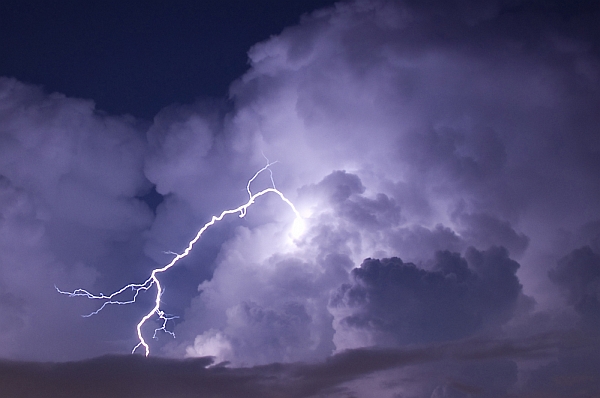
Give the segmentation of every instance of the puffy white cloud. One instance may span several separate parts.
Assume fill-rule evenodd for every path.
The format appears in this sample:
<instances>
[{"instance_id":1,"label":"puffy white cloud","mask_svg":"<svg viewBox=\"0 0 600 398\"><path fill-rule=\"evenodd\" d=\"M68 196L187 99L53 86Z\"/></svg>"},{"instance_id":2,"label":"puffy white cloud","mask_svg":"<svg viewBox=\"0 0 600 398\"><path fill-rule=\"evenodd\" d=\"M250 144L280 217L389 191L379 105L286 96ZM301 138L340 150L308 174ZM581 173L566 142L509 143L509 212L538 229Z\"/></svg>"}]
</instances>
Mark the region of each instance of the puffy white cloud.
<instances>
[{"instance_id":1,"label":"puffy white cloud","mask_svg":"<svg viewBox=\"0 0 600 398\"><path fill-rule=\"evenodd\" d=\"M95 333L93 323L85 325L79 315L90 312L90 303L68 301L54 290L54 284L64 289L75 288L79 283L91 288L106 288L106 274L123 267L130 258L141 254L139 243L134 245L140 233L151 224L151 211L135 196L143 193L149 185L142 172L145 143L135 121L124 117L112 117L95 112L93 102L67 98L59 94L44 94L41 89L23 84L12 79L0 78L0 243L1 249L0 296L0 310L7 327L0 332L0 354L4 357L46 359L69 359L113 350L122 343L94 342L108 328L102 327ZM128 269L123 275L132 274Z\"/></svg>"}]
</instances>

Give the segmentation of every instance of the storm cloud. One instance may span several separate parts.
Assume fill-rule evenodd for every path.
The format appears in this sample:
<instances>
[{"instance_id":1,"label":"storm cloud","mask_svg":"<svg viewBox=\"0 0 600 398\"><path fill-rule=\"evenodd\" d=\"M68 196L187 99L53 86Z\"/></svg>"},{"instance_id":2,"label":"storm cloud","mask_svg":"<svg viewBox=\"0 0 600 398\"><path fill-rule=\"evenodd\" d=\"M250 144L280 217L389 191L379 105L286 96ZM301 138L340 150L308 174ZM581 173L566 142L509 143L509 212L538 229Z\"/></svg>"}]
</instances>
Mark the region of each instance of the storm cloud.
<instances>
[{"instance_id":1,"label":"storm cloud","mask_svg":"<svg viewBox=\"0 0 600 398\"><path fill-rule=\"evenodd\" d=\"M91 101L67 98L59 94L46 95L40 88L25 85L12 79L2 78L0 84L1 153L0 157L1 255L2 260L0 312L7 325L0 333L2 356L37 359L71 358L89 354L89 344L99 336L97 332L82 324L87 333L75 330L80 324L79 315L88 311L87 303L79 303L72 307L63 307L64 302L56 296L54 285L96 284L104 288L112 273L122 269L124 275L135 276L135 269L125 264L141 265L135 258L142 254L142 240L140 234L152 224L152 215L147 206L135 196L146 193L150 186L142 171L145 148L143 136L134 119L103 115L96 112ZM99 350L91 348L98 354L109 347Z\"/></svg>"},{"instance_id":2,"label":"storm cloud","mask_svg":"<svg viewBox=\"0 0 600 398\"><path fill-rule=\"evenodd\" d=\"M418 397L427 392L433 397L462 396L475 393L479 396L503 396L516 382L516 368L514 360L533 360L546 357L558 348L568 346L572 349L585 349L591 346L584 335L553 333L522 340L465 340L454 343L398 349L359 349L346 351L332 356L322 363L276 363L268 365L233 369L214 364L210 358L197 358L180 361L162 358L143 358L139 356L104 356L84 361L58 363L0 362L0 385L9 396L48 397L60 396L119 397L187 397L212 395L226 397L310 397L324 396L343 397L356 392L355 381L376 386L379 396L390 397L399 392L407 397ZM427 374L418 371L426 367ZM496 374L489 378L490 370ZM591 393L598 390L586 390Z\"/></svg>"},{"instance_id":3,"label":"storm cloud","mask_svg":"<svg viewBox=\"0 0 600 398\"><path fill-rule=\"evenodd\" d=\"M353 283L343 285L332 298L331 305L333 312L350 313L339 320L341 327L339 333L351 333L352 329L372 329L375 336L374 345L393 346L414 343L426 343L456 339L472 335L485 327L497 327L511 318L522 288L515 273L519 265L508 257L504 248L491 248L483 253L471 248L466 253L466 260L455 253L437 252L433 271L418 269L414 264L404 263L398 258L378 260L366 259L359 268L352 269Z\"/></svg>"},{"instance_id":4,"label":"storm cloud","mask_svg":"<svg viewBox=\"0 0 600 398\"><path fill-rule=\"evenodd\" d=\"M564 397L576 389L589 397L598 391L597 360L600 318L600 105L600 53L596 4L528 1L440 2L354 0L304 15L299 23L248 49L249 70L230 85L229 99L206 99L164 107L151 122L97 111L93 101L72 98L8 78L0 78L0 314L0 352L5 390L42 397L36 389L57 391L58 396L80 394L102 396L197 396L202 393L226 396L368 396L377 390L384 396L460 397L553 394ZM268 161L275 162L249 186L253 192L274 185L294 203L302 220L276 194L259 197L243 218L232 215L210 229L187 256L163 276L162 310L177 317L166 325L176 336L159 332L151 343L152 358L104 356L129 352L136 344L135 326L154 299L141 294L137 306L109 306L93 317L82 319L102 303L57 294L55 287L107 293L146 279L153 268L166 264L212 216L246 202L248 180ZM36 380L27 392L13 380ZM142 331L149 338L156 327L152 321ZM568 387L554 385L562 374Z\"/></svg>"}]
</instances>

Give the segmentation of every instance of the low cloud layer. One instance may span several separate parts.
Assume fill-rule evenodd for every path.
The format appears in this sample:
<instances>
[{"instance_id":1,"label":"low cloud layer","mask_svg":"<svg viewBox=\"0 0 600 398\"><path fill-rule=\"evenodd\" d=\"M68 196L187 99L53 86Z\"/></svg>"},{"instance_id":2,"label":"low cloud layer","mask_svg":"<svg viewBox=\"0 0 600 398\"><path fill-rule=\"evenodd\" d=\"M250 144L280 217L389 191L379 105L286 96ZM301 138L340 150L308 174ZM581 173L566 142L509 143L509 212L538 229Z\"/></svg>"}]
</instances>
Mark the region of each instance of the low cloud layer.
<instances>
[{"instance_id":1,"label":"low cloud layer","mask_svg":"<svg viewBox=\"0 0 600 398\"><path fill-rule=\"evenodd\" d=\"M203 395L229 397L315 397L322 396L343 397L358 393L356 383L376 386L379 396L386 397L404 396L419 397L426 393L433 397L476 396L506 396L517 383L515 360L527 361L544 359L558 349L568 346L571 351L590 349L590 340L583 334L545 334L522 340L468 340L447 344L399 349L356 349L335 355L320 363L290 363L232 369L213 365L210 358L189 359L184 361L159 358L145 358L138 356L106 356L75 363L71 362L57 364L17 362L0 362L0 385L7 396L50 397L74 396L105 397L183 397ZM595 394L600 387L596 379L582 394ZM535 376L530 384L523 387L530 391L540 380ZM579 377L590 377L590 372L579 373ZM546 384L541 391L551 391ZM494 377L489 378L489 372L494 372Z\"/></svg>"},{"instance_id":2,"label":"low cloud layer","mask_svg":"<svg viewBox=\"0 0 600 398\"><path fill-rule=\"evenodd\" d=\"M73 99L7 78L0 78L0 331L0 356L14 361L86 361L52 365L5 361L2 368L17 378L39 380L37 387L81 395L91 385L106 384L100 395L135 396L134 390L161 396L188 396L193 389L229 396L369 396L369 392L435 397L568 395L577 389L589 397L598 392L598 327L600 320L600 134L600 55L596 19L599 7L583 2L580 9L557 2L461 2L424 4L409 1L355 0L305 16L300 23L249 49L250 70L231 85L229 104L218 100L168 106L150 122L102 113L91 100ZM137 306L110 306L94 317L83 318L102 303L70 298L55 291L82 288L105 294L132 282L144 282L153 268L166 264L210 217L247 201L247 180L267 162L278 161L252 183L252 192L274 185L296 205L302 220L275 194L258 198L243 219L233 215L209 230L190 254L164 276L163 311L179 316L167 324L177 337L161 332L152 341L153 324L143 329L156 356L173 358L105 357L89 360L97 355L126 353L136 344L135 325L151 306L153 298L142 294ZM111 367L123 370L133 389L109 390L125 383ZM79 366L82 382L71 385L67 380ZM1 382L17 394L20 388L6 377ZM170 381L145 376L168 374Z\"/></svg>"}]
</instances>

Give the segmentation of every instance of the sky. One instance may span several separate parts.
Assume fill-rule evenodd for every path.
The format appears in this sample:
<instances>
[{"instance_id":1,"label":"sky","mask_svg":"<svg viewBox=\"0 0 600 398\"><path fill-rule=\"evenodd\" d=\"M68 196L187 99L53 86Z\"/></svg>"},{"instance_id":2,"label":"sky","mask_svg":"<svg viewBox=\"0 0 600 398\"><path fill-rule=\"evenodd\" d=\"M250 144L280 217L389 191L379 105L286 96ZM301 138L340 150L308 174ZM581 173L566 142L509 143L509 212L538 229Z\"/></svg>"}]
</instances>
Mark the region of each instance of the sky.
<instances>
[{"instance_id":1,"label":"sky","mask_svg":"<svg viewBox=\"0 0 600 398\"><path fill-rule=\"evenodd\" d=\"M596 1L522 0L374 0L320 1L229 0L221 2L64 2L4 1L0 8L0 264L0 389L10 397L431 397L591 397L600 395L600 107L600 6ZM170 319L165 324L155 315L140 328L151 355L137 348L136 325L155 303L156 284L136 295L128 288L118 300L137 300L129 305L109 304L90 318L106 301L59 293L81 290L104 296L132 283L144 284L153 270L169 264L212 217L247 203L246 213L228 215L206 230L188 254L160 276L160 310ZM250 179L270 161L269 169Z\"/></svg>"}]
</instances>

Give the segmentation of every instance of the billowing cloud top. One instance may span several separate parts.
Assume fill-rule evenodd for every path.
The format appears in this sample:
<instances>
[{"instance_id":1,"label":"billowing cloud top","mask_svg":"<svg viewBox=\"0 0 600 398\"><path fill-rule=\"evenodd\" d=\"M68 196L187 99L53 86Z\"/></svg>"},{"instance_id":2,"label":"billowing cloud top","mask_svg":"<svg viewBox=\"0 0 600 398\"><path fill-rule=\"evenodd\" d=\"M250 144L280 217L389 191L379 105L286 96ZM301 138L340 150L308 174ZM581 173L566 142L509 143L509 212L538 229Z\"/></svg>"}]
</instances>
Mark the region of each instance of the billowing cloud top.
<instances>
[{"instance_id":1,"label":"billowing cloud top","mask_svg":"<svg viewBox=\"0 0 600 398\"><path fill-rule=\"evenodd\" d=\"M569 395L553 375L591 395L600 391L597 377L587 377L598 369L598 328L600 317L600 62L595 7L570 8L559 3L513 2L423 4L410 1L348 1L304 17L301 23L249 49L250 70L231 85L232 111L216 101L164 108L151 123L96 112L92 102L51 94L8 78L0 78L0 316L6 323L0 332L0 355L9 359L74 360L106 353L123 353L135 344L134 327L153 300L141 296L139 306L109 307L93 318L79 318L97 308L97 302L69 300L53 288L110 292L130 282L144 282L152 268L167 263L211 216L246 202L246 181L270 158L274 182L304 216L300 221L276 195L258 198L243 220L233 215L211 229L188 256L164 276L163 309L180 316L170 326L177 338L160 334L152 344L153 354L172 357L206 357L268 377L314 381L318 370L336 366L330 380L300 396L351 393L366 397L376 387L382 396L498 396L547 392ZM375 364L364 372L351 373L352 362L368 355ZM236 379L244 371L218 367L203 373L208 379L224 372ZM153 185L165 200L152 212L147 195ZM252 183L256 190L272 185L268 172ZM306 361L275 370L268 363ZM460 356L470 344L478 344L471 357ZM563 337L574 328L585 337ZM508 349L523 343L522 351Z\"/></svg>"}]
</instances>

